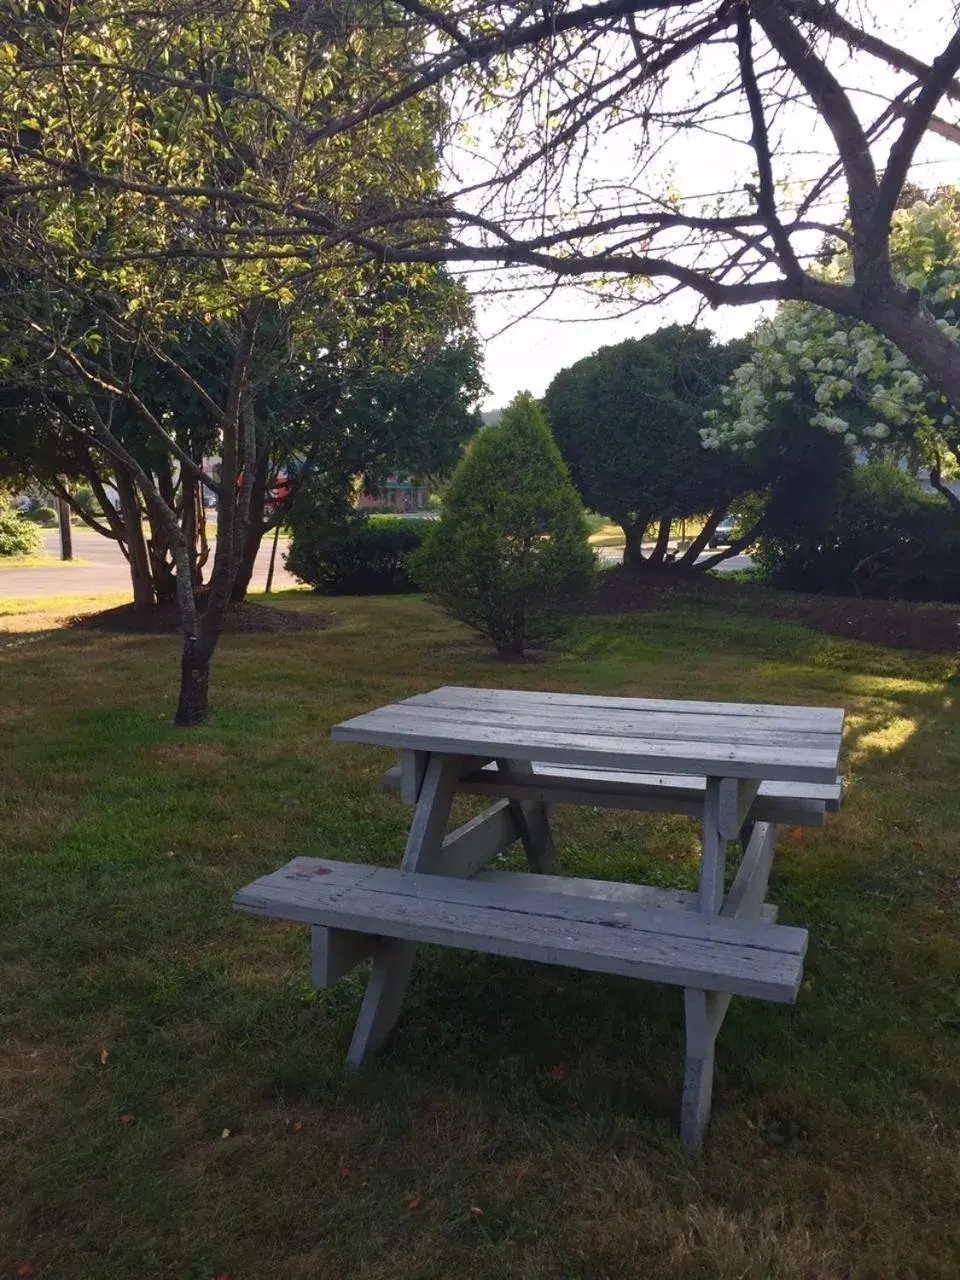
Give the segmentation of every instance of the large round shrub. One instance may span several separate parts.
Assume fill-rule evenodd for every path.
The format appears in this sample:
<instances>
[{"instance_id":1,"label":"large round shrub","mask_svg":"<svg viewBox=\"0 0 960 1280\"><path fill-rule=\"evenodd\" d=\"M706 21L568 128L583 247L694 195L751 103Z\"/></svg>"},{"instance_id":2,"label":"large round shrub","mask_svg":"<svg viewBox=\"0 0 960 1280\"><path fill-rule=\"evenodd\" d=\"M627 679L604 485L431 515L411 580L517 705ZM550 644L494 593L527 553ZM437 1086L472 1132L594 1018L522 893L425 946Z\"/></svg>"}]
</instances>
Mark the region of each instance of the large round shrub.
<instances>
[{"instance_id":1,"label":"large round shrub","mask_svg":"<svg viewBox=\"0 0 960 1280\"><path fill-rule=\"evenodd\" d=\"M587 588L595 569L583 507L537 402L525 392L506 409L499 425L487 428L478 436L458 468L445 495L442 519L431 529L421 550L410 559L414 575L453 615L491 638L500 656L521 656L527 643L545 637L560 603Z\"/></svg>"}]
</instances>

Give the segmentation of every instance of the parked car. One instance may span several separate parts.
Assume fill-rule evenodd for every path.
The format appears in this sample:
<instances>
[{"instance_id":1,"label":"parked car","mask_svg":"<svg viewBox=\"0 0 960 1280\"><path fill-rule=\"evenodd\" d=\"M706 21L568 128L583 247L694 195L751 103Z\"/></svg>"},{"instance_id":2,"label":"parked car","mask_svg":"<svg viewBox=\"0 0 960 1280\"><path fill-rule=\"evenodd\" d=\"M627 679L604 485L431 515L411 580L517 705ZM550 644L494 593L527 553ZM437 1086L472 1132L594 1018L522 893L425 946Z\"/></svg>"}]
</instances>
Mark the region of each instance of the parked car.
<instances>
[{"instance_id":1,"label":"parked car","mask_svg":"<svg viewBox=\"0 0 960 1280\"><path fill-rule=\"evenodd\" d=\"M731 517L727 517L718 524L709 541L710 548L715 548L731 545L735 539L736 520Z\"/></svg>"}]
</instances>

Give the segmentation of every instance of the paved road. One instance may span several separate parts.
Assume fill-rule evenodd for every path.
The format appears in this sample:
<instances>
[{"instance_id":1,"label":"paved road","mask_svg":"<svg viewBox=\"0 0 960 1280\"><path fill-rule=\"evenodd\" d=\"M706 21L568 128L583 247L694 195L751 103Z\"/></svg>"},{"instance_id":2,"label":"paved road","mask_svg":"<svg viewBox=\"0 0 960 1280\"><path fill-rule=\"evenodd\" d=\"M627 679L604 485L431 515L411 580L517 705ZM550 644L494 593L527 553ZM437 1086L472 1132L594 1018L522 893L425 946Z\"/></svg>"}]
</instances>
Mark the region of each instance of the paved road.
<instances>
[{"instance_id":1,"label":"paved road","mask_svg":"<svg viewBox=\"0 0 960 1280\"><path fill-rule=\"evenodd\" d=\"M116 543L92 531L73 529L73 550L78 562L66 563L61 562L25 568L0 568L0 598L116 593L130 591L130 580L128 566ZM262 547L255 567L252 584L256 589L265 586L272 540L267 539ZM299 585L283 566L282 557L285 541L280 539L273 585L278 589ZM56 531L44 531L45 552L52 557L59 557L59 539ZM211 557L215 546L211 543Z\"/></svg>"},{"instance_id":2,"label":"paved road","mask_svg":"<svg viewBox=\"0 0 960 1280\"><path fill-rule=\"evenodd\" d=\"M130 587L128 567L116 543L88 530L75 528L73 540L76 562L64 564L58 560L50 564L26 568L0 568L0 598L118 593L127 592ZM299 585L297 581L283 566L282 557L286 540L280 540L273 585L278 589ZM262 547L255 568L252 585L261 589L265 585L271 544L268 538ZM749 568L752 562L749 556L737 556L719 565L720 571ZM622 549L614 547L600 549L599 556L605 564L614 565L622 561ZM59 556L59 540L56 532L44 531L45 552L52 557Z\"/></svg>"},{"instance_id":3,"label":"paved road","mask_svg":"<svg viewBox=\"0 0 960 1280\"><path fill-rule=\"evenodd\" d=\"M727 572L737 570L743 570L751 568L753 563L751 557L747 555L739 555L730 558L716 566L719 572ZM598 554L602 562L607 565L617 565L621 563L623 558L623 549L619 547L601 548ZM716 553L712 551L708 554L712 556ZM704 555L700 560L707 559Z\"/></svg>"}]
</instances>

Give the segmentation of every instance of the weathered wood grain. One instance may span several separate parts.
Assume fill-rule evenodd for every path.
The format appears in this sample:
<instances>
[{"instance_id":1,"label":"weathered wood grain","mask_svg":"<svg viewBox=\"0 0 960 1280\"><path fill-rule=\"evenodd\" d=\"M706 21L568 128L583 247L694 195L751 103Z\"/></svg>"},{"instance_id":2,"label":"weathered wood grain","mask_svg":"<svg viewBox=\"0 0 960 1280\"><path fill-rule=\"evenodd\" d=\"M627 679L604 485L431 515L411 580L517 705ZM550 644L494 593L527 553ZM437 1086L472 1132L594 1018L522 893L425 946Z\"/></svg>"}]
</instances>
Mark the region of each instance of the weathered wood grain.
<instances>
[{"instance_id":1,"label":"weathered wood grain","mask_svg":"<svg viewBox=\"0 0 960 1280\"><path fill-rule=\"evenodd\" d=\"M842 729L844 714L841 708L740 703L699 700L676 700L518 690L452 686L445 686L407 699L409 703L469 710L475 707L535 708L539 706L636 712L651 711L697 716L701 714L724 715L782 723L789 726L821 727L838 732Z\"/></svg>"},{"instance_id":2,"label":"weathered wood grain","mask_svg":"<svg viewBox=\"0 0 960 1280\"><path fill-rule=\"evenodd\" d=\"M502 799L443 838L439 859L439 866L445 876L469 877L521 837L509 799Z\"/></svg>"},{"instance_id":3,"label":"weathered wood grain","mask_svg":"<svg viewBox=\"0 0 960 1280\"><path fill-rule=\"evenodd\" d=\"M672 772L723 777L742 777L831 783L836 782L839 742L826 748L749 744L740 746L726 742L638 738L569 732L531 727L447 721L386 708L335 726L332 732L334 739L447 754L548 761L597 768L610 768L641 772Z\"/></svg>"},{"instance_id":4,"label":"weathered wood grain","mask_svg":"<svg viewBox=\"0 0 960 1280\"><path fill-rule=\"evenodd\" d=\"M526 889L600 899L605 901L658 910L698 911L697 891L682 890L585 878L488 869L477 872L473 878L474 882L509 885L516 889ZM771 903L763 903L758 918L773 924L777 917L777 906Z\"/></svg>"},{"instance_id":5,"label":"weathered wood grain","mask_svg":"<svg viewBox=\"0 0 960 1280\"><path fill-rule=\"evenodd\" d=\"M575 735L596 735L644 739L666 739L672 741L722 741L738 745L777 746L816 749L825 749L837 744L837 735L833 730L771 725L765 722L756 722L740 717L702 715L692 716L650 712L629 714L617 711L587 712L573 709L528 708L520 709L483 708L469 711L405 701L368 714L418 723L452 724L501 728L523 728L529 725Z\"/></svg>"},{"instance_id":6,"label":"weathered wood grain","mask_svg":"<svg viewBox=\"0 0 960 1280\"><path fill-rule=\"evenodd\" d=\"M559 857L550 826L548 805L540 799L518 799L511 796L508 801L516 828L523 844L528 864L532 871L543 873L555 872L559 865ZM532 777L532 765L527 761L516 761L502 760L496 762L498 772L507 772L528 778Z\"/></svg>"},{"instance_id":7,"label":"weathered wood grain","mask_svg":"<svg viewBox=\"0 0 960 1280\"><path fill-rule=\"evenodd\" d=\"M596 770L571 768L534 761L531 773L523 774L497 770L495 763L459 778L457 792L535 800L548 804L564 803L647 812L668 812L700 817L706 778L687 775L630 773L622 770ZM751 818L787 825L823 826L826 813L840 808L841 784L762 782L751 810ZM400 787L399 765L384 772L381 783L389 790Z\"/></svg>"},{"instance_id":8,"label":"weathered wood grain","mask_svg":"<svg viewBox=\"0 0 960 1280\"><path fill-rule=\"evenodd\" d=\"M802 972L802 955L806 941L804 931L780 926L700 917L697 913L650 911L628 908L611 912L595 901L565 900L555 894L521 893L498 886L357 867L353 884L341 865L314 859L300 859L238 892L233 902L240 911L371 933L408 942L427 942L644 979L787 1002L795 999ZM383 888L387 876L406 883L403 891ZM518 909L519 898L538 899L535 910ZM371 888L371 877L379 877L380 888Z\"/></svg>"}]
</instances>

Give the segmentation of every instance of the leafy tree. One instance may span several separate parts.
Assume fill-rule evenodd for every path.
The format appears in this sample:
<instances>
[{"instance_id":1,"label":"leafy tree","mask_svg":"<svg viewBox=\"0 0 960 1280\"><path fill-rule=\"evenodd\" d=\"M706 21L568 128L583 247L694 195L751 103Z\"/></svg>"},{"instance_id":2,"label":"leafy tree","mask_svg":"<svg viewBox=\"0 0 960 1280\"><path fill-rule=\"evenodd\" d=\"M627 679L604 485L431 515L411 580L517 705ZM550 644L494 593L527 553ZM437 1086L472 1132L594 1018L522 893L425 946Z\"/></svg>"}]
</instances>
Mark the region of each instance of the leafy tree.
<instances>
[{"instance_id":1,"label":"leafy tree","mask_svg":"<svg viewBox=\"0 0 960 1280\"><path fill-rule=\"evenodd\" d=\"M710 306L796 300L867 322L895 344L960 412L960 348L897 270L891 256L892 217L923 140L931 131L956 141L958 126L937 114L960 99L960 37L953 0L925 0L925 56L905 50L891 5L864 6L853 0L752 0L750 4L685 0L562 0L517 6L493 0L430 4L415 0L347 0L334 4L166 0L132 9L102 1L44 6L13 0L0 13L1 81L6 87L0 147L12 194L68 204L89 212L99 191L121 192L124 215L141 225L123 265L160 255L164 261L214 260L222 267L287 261L339 263L348 243L355 261L381 263L473 261L527 268L545 283L591 279L632 305L689 289ZM691 138L711 148L730 176L725 191L675 190ZM850 244L851 277L828 280L810 266L810 236L825 231ZM422 157L440 131L453 152L442 183L433 164L414 163ZM910 77L881 101L893 67ZM463 148L484 158L461 179ZM70 87L69 111L57 98L62 83ZM69 244L73 226L66 218L59 245ZM143 148L148 137L159 150L154 164ZM385 180L368 189L373 164Z\"/></svg>"},{"instance_id":2,"label":"leafy tree","mask_svg":"<svg viewBox=\"0 0 960 1280\"><path fill-rule=\"evenodd\" d=\"M543 402L557 443L586 505L621 524L626 537L625 564L632 569L663 562L672 520L709 513L704 529L678 563L691 568L734 498L764 483L757 460L735 451L704 450L700 436L705 411L750 348L743 340L718 345L709 331L671 325L645 337L603 348L558 374L548 388ZM641 540L652 521L660 522L656 548L645 558Z\"/></svg>"},{"instance_id":3,"label":"leafy tree","mask_svg":"<svg viewBox=\"0 0 960 1280\"><path fill-rule=\"evenodd\" d=\"M442 518L430 531L422 548L410 558L415 577L455 616L491 638L500 657L519 657L529 642L545 635L560 602L587 588L595 567L582 506L540 409L530 393L522 393L507 407L499 424L482 431L459 466L446 493Z\"/></svg>"},{"instance_id":4,"label":"leafy tree","mask_svg":"<svg viewBox=\"0 0 960 1280\"><path fill-rule=\"evenodd\" d=\"M40 549L41 539L35 524L31 523L12 503L7 495L0 491L0 557L32 554Z\"/></svg>"},{"instance_id":5,"label":"leafy tree","mask_svg":"<svg viewBox=\"0 0 960 1280\"><path fill-rule=\"evenodd\" d=\"M381 21L358 38L361 5L284 7L269 0L199 3L165 0L138 10L94 0L82 9L13 3L0 16L0 255L0 377L22 398L12 424L21 445L40 429L50 480L80 479L91 485L106 520L97 522L129 555L138 605L175 591L184 635L178 723L200 723L208 714L209 669L226 608L263 532L257 511L284 450L303 464L329 442L328 380L338 392L362 368L388 370L421 360L436 343L436 308L410 305L411 291L435 289L437 269L364 258L334 231L339 217L360 221L436 191L437 106L424 99L348 137L306 138L301 119L339 117L382 81L358 50L385 43L397 69L414 52L403 33ZM196 594L204 558L202 493L216 495L218 537L205 592ZM116 506L103 506L108 475L117 488ZM288 212L311 206L306 225L294 225ZM280 422L286 437L280 445L270 425ZM310 382L320 360L323 387Z\"/></svg>"}]
</instances>

